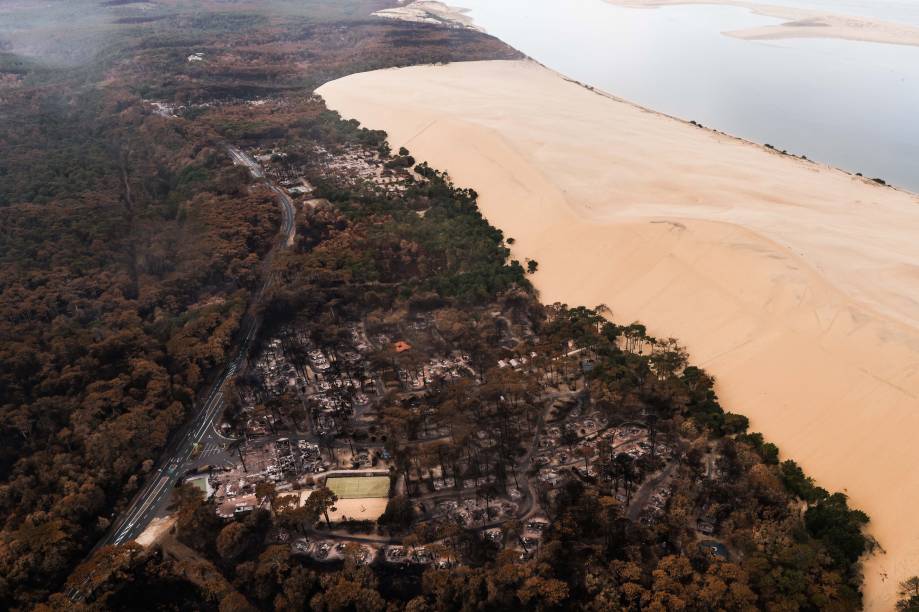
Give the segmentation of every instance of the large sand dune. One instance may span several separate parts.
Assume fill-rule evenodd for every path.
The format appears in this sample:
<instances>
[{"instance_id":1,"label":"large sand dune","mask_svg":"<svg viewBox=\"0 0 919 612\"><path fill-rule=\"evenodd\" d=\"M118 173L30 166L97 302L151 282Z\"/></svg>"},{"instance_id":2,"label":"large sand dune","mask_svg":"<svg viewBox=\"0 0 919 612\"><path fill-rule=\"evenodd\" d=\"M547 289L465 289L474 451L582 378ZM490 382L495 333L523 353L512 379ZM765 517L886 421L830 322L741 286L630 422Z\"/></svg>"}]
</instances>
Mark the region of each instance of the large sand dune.
<instances>
[{"instance_id":1,"label":"large sand dune","mask_svg":"<svg viewBox=\"0 0 919 612\"><path fill-rule=\"evenodd\" d=\"M871 609L891 609L897 579L919 572L919 388L919 204L916 197L833 169L783 155L640 108L575 84L532 62L477 62L380 71L350 76L320 88L330 107L371 127L388 130L394 146L406 145L415 156L451 173L457 183L476 188L486 217L515 240L515 256L539 261L535 282L545 302L610 306L617 321L643 320L654 335L677 337L687 345L695 361L716 375L724 405L745 415L789 456L798 460L827 488L846 491L872 518L872 530L887 552L867 563L867 594Z\"/></svg>"}]
</instances>

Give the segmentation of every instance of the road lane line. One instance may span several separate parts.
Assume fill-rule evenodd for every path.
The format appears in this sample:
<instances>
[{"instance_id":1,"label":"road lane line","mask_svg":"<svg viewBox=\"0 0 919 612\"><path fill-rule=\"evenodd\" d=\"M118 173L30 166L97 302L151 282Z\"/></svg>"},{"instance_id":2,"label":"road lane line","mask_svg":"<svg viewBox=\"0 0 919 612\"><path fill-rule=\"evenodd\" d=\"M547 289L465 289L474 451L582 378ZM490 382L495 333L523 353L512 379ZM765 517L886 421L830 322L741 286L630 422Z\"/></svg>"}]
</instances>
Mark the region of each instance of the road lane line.
<instances>
[{"instance_id":1,"label":"road lane line","mask_svg":"<svg viewBox=\"0 0 919 612\"><path fill-rule=\"evenodd\" d=\"M123 525L115 534L119 536L114 543L120 544L130 532L143 513L153 500L157 498L161 489L171 480L165 476L158 481L157 485L153 491L146 495L146 502L128 516L129 522Z\"/></svg>"},{"instance_id":2,"label":"road lane line","mask_svg":"<svg viewBox=\"0 0 919 612\"><path fill-rule=\"evenodd\" d=\"M178 441L172 446L176 449L170 461L156 471L161 478L148 484L127 511L116 531L105 539L114 538L118 544L129 536L139 522L145 522L154 509L151 505L169 494L168 482L174 482L176 471L190 459L194 446L189 443L196 438L198 443L211 427L215 434L222 437L216 427L216 420L225 407L222 388L229 378L234 375L241 366L258 329L257 321L251 321L247 326L244 339L233 361L226 366L222 376L211 388L195 418L193 418L183 441ZM228 145L227 149L234 163L246 167L254 177L264 180L276 195L282 208L283 220L282 229L289 241L295 231L296 210L291 200L284 191L267 179L261 165L240 149ZM260 302L264 295L274 284L275 278L269 274L255 300ZM206 447L205 456L218 455L222 449L218 447ZM199 406L194 402L193 410Z\"/></svg>"}]
</instances>

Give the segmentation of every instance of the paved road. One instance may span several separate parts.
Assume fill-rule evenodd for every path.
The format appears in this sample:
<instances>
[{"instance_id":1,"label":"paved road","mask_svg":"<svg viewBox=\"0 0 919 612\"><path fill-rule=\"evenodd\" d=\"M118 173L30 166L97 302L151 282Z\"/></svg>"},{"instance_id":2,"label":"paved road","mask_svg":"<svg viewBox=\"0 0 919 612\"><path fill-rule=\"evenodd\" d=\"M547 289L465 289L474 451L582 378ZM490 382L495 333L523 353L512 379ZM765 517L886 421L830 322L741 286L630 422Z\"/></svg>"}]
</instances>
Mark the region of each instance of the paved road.
<instances>
[{"instance_id":1,"label":"paved road","mask_svg":"<svg viewBox=\"0 0 919 612\"><path fill-rule=\"evenodd\" d=\"M295 211L293 203L287 194L280 188L274 185L269 186L275 193L282 206L282 214L281 234L286 237L285 246L289 247L293 245L296 229L295 220Z\"/></svg>"},{"instance_id":2,"label":"paved road","mask_svg":"<svg viewBox=\"0 0 919 612\"><path fill-rule=\"evenodd\" d=\"M227 442L216 429L222 415L224 406L223 385L241 366L258 331L259 321L251 314L247 314L243 319L235 354L214 381L203 402L195 406L193 419L174 435L154 473L147 478L146 484L133 500L130 505L113 524L106 536L97 544L96 549L103 546L128 542L139 536L156 516L166 508L171 493L180 479L196 461L192 456L197 447L199 452ZM280 231L283 241L282 248L291 245L296 233L294 204L282 190L268 181L258 163L239 149L228 145L227 150L237 164L246 166L255 178L263 181L276 193L278 201L282 208L282 221ZM254 298L254 305L259 303L273 282L270 275L266 274L262 286ZM82 599L79 589L72 589L70 595L73 600Z\"/></svg>"},{"instance_id":3,"label":"paved road","mask_svg":"<svg viewBox=\"0 0 919 612\"><path fill-rule=\"evenodd\" d=\"M234 163L238 165L243 165L247 167L254 178L263 179L266 177L260 165L251 157L237 148L232 146L228 146L227 151L233 159Z\"/></svg>"},{"instance_id":4,"label":"paved road","mask_svg":"<svg viewBox=\"0 0 919 612\"><path fill-rule=\"evenodd\" d=\"M133 502L99 545L120 544L136 538L149 524L152 519L164 508L175 485L183 475L197 445L201 444L222 415L224 404L222 386L238 369L256 332L256 324L251 319L235 357L224 369L216 380L202 405L197 409L191 422L187 424L166 451L165 459Z\"/></svg>"},{"instance_id":5,"label":"paved road","mask_svg":"<svg viewBox=\"0 0 919 612\"><path fill-rule=\"evenodd\" d=\"M285 236L287 246L291 245L295 236L295 211L293 203L287 194L280 188L270 183L265 176L264 172L260 165L251 157L236 147L228 146L227 151L233 159L235 164L246 166L254 178L261 179L265 181L277 196L278 200L282 207L282 221L280 233Z\"/></svg>"}]
</instances>

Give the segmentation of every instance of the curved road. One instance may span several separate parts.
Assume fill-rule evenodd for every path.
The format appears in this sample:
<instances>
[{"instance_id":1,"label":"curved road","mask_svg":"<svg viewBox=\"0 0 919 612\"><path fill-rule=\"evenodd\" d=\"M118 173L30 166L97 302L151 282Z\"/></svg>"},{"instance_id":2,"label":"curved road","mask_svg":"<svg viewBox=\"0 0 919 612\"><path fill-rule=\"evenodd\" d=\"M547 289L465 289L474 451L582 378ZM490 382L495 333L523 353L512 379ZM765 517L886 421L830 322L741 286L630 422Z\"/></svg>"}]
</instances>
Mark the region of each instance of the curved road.
<instances>
[{"instance_id":1,"label":"curved road","mask_svg":"<svg viewBox=\"0 0 919 612\"><path fill-rule=\"evenodd\" d=\"M98 542L94 550L104 546L124 543L136 538L165 507L172 491L185 472L194 450L205 438L216 433L215 425L219 422L224 408L223 386L242 364L261 323L251 312L244 317L240 328L238 345L234 356L215 379L201 405L196 407L191 421L174 434L156 470L148 479L146 484L114 523L104 538ZM254 178L263 181L275 193L282 208L282 219L280 234L283 240L277 247L286 248L292 244L295 236L295 211L293 203L286 193L268 180L259 164L249 156L235 147L227 146L227 150L236 164L246 166ZM259 304L274 280L266 270L265 278L252 303L253 307ZM81 598L80 590L72 589L71 598L75 600Z\"/></svg>"}]
</instances>

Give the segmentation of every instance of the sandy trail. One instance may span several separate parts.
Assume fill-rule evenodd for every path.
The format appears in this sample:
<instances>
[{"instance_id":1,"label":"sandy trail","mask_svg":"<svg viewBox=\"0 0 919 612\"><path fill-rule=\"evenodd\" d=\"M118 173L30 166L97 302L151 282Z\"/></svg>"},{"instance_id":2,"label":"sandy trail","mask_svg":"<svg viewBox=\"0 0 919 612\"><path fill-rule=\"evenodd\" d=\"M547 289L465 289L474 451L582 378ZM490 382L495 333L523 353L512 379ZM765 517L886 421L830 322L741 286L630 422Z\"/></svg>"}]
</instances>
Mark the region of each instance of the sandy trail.
<instances>
[{"instance_id":1,"label":"sandy trail","mask_svg":"<svg viewBox=\"0 0 919 612\"><path fill-rule=\"evenodd\" d=\"M636 8L654 8L666 6L702 4L735 6L748 9L755 14L783 19L783 23L761 27L723 32L728 36L750 40L782 39L787 38L833 38L857 41L919 46L919 27L864 17L831 13L815 10L741 0L604 0L615 5Z\"/></svg>"},{"instance_id":2,"label":"sandy trail","mask_svg":"<svg viewBox=\"0 0 919 612\"><path fill-rule=\"evenodd\" d=\"M158 517L153 519L148 527L134 540L139 544L145 547L149 547L159 542L172 528L176 521L176 517L171 515L164 517Z\"/></svg>"},{"instance_id":3,"label":"sandy trail","mask_svg":"<svg viewBox=\"0 0 919 612\"><path fill-rule=\"evenodd\" d=\"M516 239L514 256L537 259L540 272L533 278L544 302L610 306L617 321L643 320L655 336L675 336L687 345L695 361L716 375L724 406L741 413L828 488L845 491L872 516L872 530L887 552L870 560L866 568L866 595L870 610L891 610L897 579L919 572L919 447L913 439L919 428L919 249L919 202L916 196L690 125L584 88L530 61L464 63L371 72L347 77L319 89L331 107L372 127L388 130L393 146L406 145L416 157L448 170L458 184L475 187L488 220Z\"/></svg>"}]
</instances>

